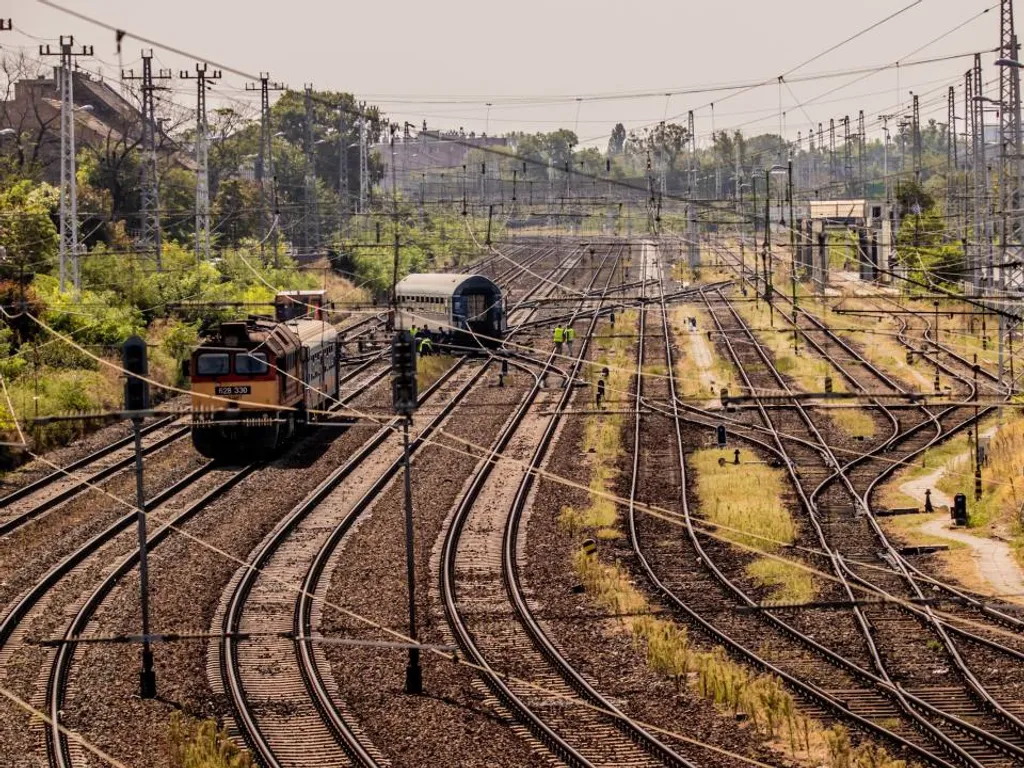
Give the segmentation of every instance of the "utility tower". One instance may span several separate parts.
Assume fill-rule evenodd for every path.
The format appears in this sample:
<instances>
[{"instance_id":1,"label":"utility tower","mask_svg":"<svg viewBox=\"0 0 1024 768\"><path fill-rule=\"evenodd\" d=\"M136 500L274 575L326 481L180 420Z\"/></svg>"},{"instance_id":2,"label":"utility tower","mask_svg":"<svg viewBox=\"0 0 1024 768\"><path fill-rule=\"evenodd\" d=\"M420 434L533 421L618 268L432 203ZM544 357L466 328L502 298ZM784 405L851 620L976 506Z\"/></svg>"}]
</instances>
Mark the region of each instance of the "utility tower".
<instances>
[{"instance_id":1,"label":"utility tower","mask_svg":"<svg viewBox=\"0 0 1024 768\"><path fill-rule=\"evenodd\" d=\"M260 190L260 208L264 235L261 239L261 256L265 253L265 241L272 236L275 267L277 263L277 214L276 183L273 162L273 135L270 122L270 108L269 95L271 91L281 91L286 88L282 83L270 81L269 73L260 72L260 83L246 83L246 91L260 90L260 145L255 174Z\"/></svg>"},{"instance_id":2,"label":"utility tower","mask_svg":"<svg viewBox=\"0 0 1024 768\"><path fill-rule=\"evenodd\" d=\"M830 117L829 140L829 163L830 185L835 185L837 178L836 146L835 125L835 120Z\"/></svg>"},{"instance_id":3,"label":"utility tower","mask_svg":"<svg viewBox=\"0 0 1024 768\"><path fill-rule=\"evenodd\" d=\"M211 87L207 81L222 79L222 72L218 70L208 71L207 63L196 63L194 75L186 70L181 70L179 74L182 79L195 79L197 87L197 116L195 145L196 155L195 251L197 261L210 259L210 249L208 135L206 100L207 89Z\"/></svg>"},{"instance_id":4,"label":"utility tower","mask_svg":"<svg viewBox=\"0 0 1024 768\"><path fill-rule=\"evenodd\" d=\"M868 195L868 180L866 174L866 132L865 113L860 109L858 117L858 174L860 193L862 197L866 199Z\"/></svg>"},{"instance_id":5,"label":"utility tower","mask_svg":"<svg viewBox=\"0 0 1024 768\"><path fill-rule=\"evenodd\" d=\"M155 115L154 93L159 86L154 85L156 80L168 80L172 78L171 70L161 69L154 75L152 68L153 50L142 50L142 76L136 76L133 70L122 72L122 80L141 80L143 145L146 156L142 164L142 182L141 186L142 210L142 228L140 240L143 245L153 249L158 271L162 271L162 250L160 224L159 195L159 185L156 141L159 128Z\"/></svg>"},{"instance_id":6,"label":"utility tower","mask_svg":"<svg viewBox=\"0 0 1024 768\"><path fill-rule=\"evenodd\" d=\"M1020 213L1022 184L1021 173L1022 153L1020 67L1013 64L1019 61L1019 50L1015 30L1013 4L1012 0L1001 0L1000 49L1000 100L1001 106L1000 137L1000 175L1001 239L1004 246L1003 257L999 260L1001 264L1018 262L1023 228ZM1024 271L1019 266L1002 270L1003 285L1019 287L1024 283Z\"/></svg>"},{"instance_id":7,"label":"utility tower","mask_svg":"<svg viewBox=\"0 0 1024 768\"><path fill-rule=\"evenodd\" d=\"M989 189L984 126L985 122L985 107L984 84L981 66L981 55L976 53L971 76L973 81L974 137L975 148L974 187L975 248L976 252L974 267L971 273L976 287L983 283L982 255L989 224Z\"/></svg>"},{"instance_id":8,"label":"utility tower","mask_svg":"<svg viewBox=\"0 0 1024 768\"><path fill-rule=\"evenodd\" d=\"M348 118L347 109L344 103L339 103L338 108L339 160L339 215L338 226L339 238L343 235L350 210L348 176Z\"/></svg>"},{"instance_id":9,"label":"utility tower","mask_svg":"<svg viewBox=\"0 0 1024 768\"><path fill-rule=\"evenodd\" d=\"M368 128L366 116L366 103L361 101L359 109L359 200L358 213L363 214L368 213L369 184L368 161Z\"/></svg>"},{"instance_id":10,"label":"utility tower","mask_svg":"<svg viewBox=\"0 0 1024 768\"><path fill-rule=\"evenodd\" d=\"M914 177L917 184L921 184L922 162L922 139L920 121L920 117L919 98L917 94L913 94L912 109L912 120L911 124L912 128L913 163Z\"/></svg>"},{"instance_id":11,"label":"utility tower","mask_svg":"<svg viewBox=\"0 0 1024 768\"><path fill-rule=\"evenodd\" d=\"M946 171L947 187L946 193L947 207L947 214L951 223L955 222L959 236L963 236L960 226L958 214L961 207L958 202L957 178L959 171L959 165L956 126L956 112L955 87L950 86L948 90L947 117L947 167Z\"/></svg>"},{"instance_id":12,"label":"utility tower","mask_svg":"<svg viewBox=\"0 0 1024 768\"><path fill-rule=\"evenodd\" d=\"M975 279L976 263L976 253L978 242L976 201L973 192L977 162L977 146L975 124L977 111L973 96L973 71L969 70L965 73L964 82L965 129L964 138L964 189L961 202L963 213L963 236L965 243L965 259L968 270L968 279L973 283ZM973 233L969 232L973 227Z\"/></svg>"},{"instance_id":13,"label":"utility tower","mask_svg":"<svg viewBox=\"0 0 1024 768\"><path fill-rule=\"evenodd\" d=\"M61 129L60 203L59 222L60 236L59 259L59 287L62 294L66 289L68 265L71 265L71 279L76 293L80 287L79 253L77 206L76 158L74 125L73 72L75 60L80 56L93 56L93 46L83 46L75 47L74 36L60 36L59 51L52 50L49 44L39 47L40 56L60 56L60 65L57 71L57 85L61 101L60 119ZM4 29L11 28L9 19Z\"/></svg>"},{"instance_id":14,"label":"utility tower","mask_svg":"<svg viewBox=\"0 0 1024 768\"><path fill-rule=\"evenodd\" d=\"M316 146L314 136L314 120L313 89L312 84L306 84L304 88L304 150L305 158L303 247L305 252L318 251L320 246L319 237L319 215L316 185L315 164L315 156Z\"/></svg>"},{"instance_id":15,"label":"utility tower","mask_svg":"<svg viewBox=\"0 0 1024 768\"><path fill-rule=\"evenodd\" d=\"M844 140L844 182L847 195L853 196L853 166L850 121L849 116L844 116L843 120Z\"/></svg>"},{"instance_id":16,"label":"utility tower","mask_svg":"<svg viewBox=\"0 0 1024 768\"><path fill-rule=\"evenodd\" d=\"M694 113L691 109L688 113L688 135L690 147L690 167L688 196L693 197L696 193L696 183L698 168L697 163L696 146L695 123Z\"/></svg>"}]
</instances>

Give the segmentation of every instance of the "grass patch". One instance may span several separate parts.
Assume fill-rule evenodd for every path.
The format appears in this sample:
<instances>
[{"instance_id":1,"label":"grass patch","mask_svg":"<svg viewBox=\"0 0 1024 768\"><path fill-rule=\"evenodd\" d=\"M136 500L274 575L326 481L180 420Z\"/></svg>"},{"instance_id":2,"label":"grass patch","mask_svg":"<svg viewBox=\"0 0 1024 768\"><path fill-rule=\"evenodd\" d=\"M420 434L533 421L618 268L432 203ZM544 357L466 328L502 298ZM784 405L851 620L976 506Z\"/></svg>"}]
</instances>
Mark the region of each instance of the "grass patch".
<instances>
[{"instance_id":1,"label":"grass patch","mask_svg":"<svg viewBox=\"0 0 1024 768\"><path fill-rule=\"evenodd\" d=\"M172 714L168 739L169 765L173 768L255 768L256 764L248 753L237 746L230 740L226 730L218 727L216 722L212 720L197 721L178 712Z\"/></svg>"},{"instance_id":2,"label":"grass patch","mask_svg":"<svg viewBox=\"0 0 1024 768\"><path fill-rule=\"evenodd\" d=\"M1024 418L1017 417L1007 421L1004 425L989 441L986 464L982 469L982 496L979 502L974 500L973 441L969 443L965 434L949 442L958 444L960 450L955 458L948 460L948 469L936 485L951 496L963 492L969 499L970 528L982 528L996 526L1008 531L1013 536L1013 543L1019 559L1024 543L1021 520L1024 509Z\"/></svg>"},{"instance_id":3,"label":"grass patch","mask_svg":"<svg viewBox=\"0 0 1024 768\"><path fill-rule=\"evenodd\" d=\"M672 680L679 689L686 687L734 718L742 717L756 734L773 742L776 747L803 765L831 768L905 768L905 763L893 759L881 748L869 742L853 749L847 731L839 725L829 729L798 711L795 701L779 679L770 675L757 674L730 659L722 647L707 651L692 646L685 627L650 615L648 602L635 588L621 566L604 564L597 558L579 551L574 556L575 569L589 596L610 613L615 614L631 634L636 648L645 652L647 663L652 670Z\"/></svg>"},{"instance_id":4,"label":"grass patch","mask_svg":"<svg viewBox=\"0 0 1024 768\"><path fill-rule=\"evenodd\" d=\"M419 391L422 392L434 383L448 370L454 365L455 361L453 357L443 355L417 356L417 383Z\"/></svg>"},{"instance_id":5,"label":"grass patch","mask_svg":"<svg viewBox=\"0 0 1024 768\"><path fill-rule=\"evenodd\" d=\"M724 527L718 532L724 537L739 544L773 554L796 539L798 528L783 500L783 472L758 462L758 457L750 451L741 450L739 467L733 464L733 450L708 449L694 452L690 457L690 465L696 474L696 490L701 512L707 521ZM815 589L811 575L801 568L767 557L760 557L747 567L747 574L761 585L771 590L771 600L777 602L806 602L813 598ZM720 466L719 459L724 459L726 463Z\"/></svg>"},{"instance_id":6,"label":"grass patch","mask_svg":"<svg viewBox=\"0 0 1024 768\"><path fill-rule=\"evenodd\" d=\"M816 593L812 577L807 571L789 563L767 558L760 558L747 566L746 571L751 578L772 589L772 601L782 604L793 604L811 602Z\"/></svg>"}]
</instances>

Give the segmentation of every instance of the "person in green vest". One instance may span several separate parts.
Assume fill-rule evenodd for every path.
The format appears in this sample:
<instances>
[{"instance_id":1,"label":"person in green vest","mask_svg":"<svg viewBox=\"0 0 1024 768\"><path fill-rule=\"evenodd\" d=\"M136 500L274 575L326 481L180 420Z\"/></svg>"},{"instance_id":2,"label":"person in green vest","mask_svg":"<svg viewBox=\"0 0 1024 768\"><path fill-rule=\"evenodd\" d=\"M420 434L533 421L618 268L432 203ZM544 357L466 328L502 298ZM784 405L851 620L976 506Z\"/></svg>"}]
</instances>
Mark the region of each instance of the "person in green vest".
<instances>
[{"instance_id":1,"label":"person in green vest","mask_svg":"<svg viewBox=\"0 0 1024 768\"><path fill-rule=\"evenodd\" d=\"M564 334L567 349L567 353L570 358L573 354L573 344L576 334L573 326L570 325L565 329Z\"/></svg>"},{"instance_id":2,"label":"person in green vest","mask_svg":"<svg viewBox=\"0 0 1024 768\"><path fill-rule=\"evenodd\" d=\"M562 348L565 337L565 332L561 325L562 324L557 324L554 330L553 337L556 355L560 355L562 352Z\"/></svg>"}]
</instances>

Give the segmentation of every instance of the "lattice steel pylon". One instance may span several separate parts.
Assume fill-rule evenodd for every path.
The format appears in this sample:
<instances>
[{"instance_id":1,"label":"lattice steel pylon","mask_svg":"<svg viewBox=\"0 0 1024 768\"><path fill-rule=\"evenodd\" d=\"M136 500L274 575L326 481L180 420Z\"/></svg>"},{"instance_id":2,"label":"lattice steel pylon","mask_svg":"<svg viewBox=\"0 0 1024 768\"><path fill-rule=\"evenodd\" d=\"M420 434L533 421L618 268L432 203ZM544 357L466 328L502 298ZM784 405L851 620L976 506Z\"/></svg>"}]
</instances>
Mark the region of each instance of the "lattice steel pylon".
<instances>
[{"instance_id":1,"label":"lattice steel pylon","mask_svg":"<svg viewBox=\"0 0 1024 768\"><path fill-rule=\"evenodd\" d=\"M1019 52L1015 30L1013 4L1012 0L1001 0L1000 29L1000 91L1001 112L1000 129L1000 156L999 179L1003 256L1000 260L1001 264L1018 263L1023 231L1020 209L1022 203L1021 156L1022 151L1021 116L1020 68L1010 62L1019 62ZM1004 285L1018 288L1024 285L1024 271L1019 267L1001 267Z\"/></svg>"},{"instance_id":2,"label":"lattice steel pylon","mask_svg":"<svg viewBox=\"0 0 1024 768\"><path fill-rule=\"evenodd\" d=\"M836 155L835 120L830 117L829 140L829 162L830 184L834 185L837 180Z\"/></svg>"},{"instance_id":3,"label":"lattice steel pylon","mask_svg":"<svg viewBox=\"0 0 1024 768\"><path fill-rule=\"evenodd\" d=\"M209 167L208 162L208 129L206 103L207 81L220 79L223 75L220 70L208 71L207 63L196 63L194 75L186 70L179 71L182 79L195 79L197 86L197 116L195 145L196 153L195 253L197 261L210 259Z\"/></svg>"},{"instance_id":4,"label":"lattice steel pylon","mask_svg":"<svg viewBox=\"0 0 1024 768\"><path fill-rule=\"evenodd\" d=\"M920 184L921 180L922 166L922 139L920 121L920 116L919 97L914 93L912 101L912 123L911 121L912 133L913 169L916 183Z\"/></svg>"},{"instance_id":5,"label":"lattice steel pylon","mask_svg":"<svg viewBox=\"0 0 1024 768\"><path fill-rule=\"evenodd\" d=\"M146 155L142 163L141 204L142 223L140 241L143 246L151 248L155 256L157 270L162 272L162 251L159 197L159 182L156 141L159 130L155 114L155 105L154 94L157 89L155 80L168 80L172 78L171 70L161 69L154 75L152 68L153 51L144 49L142 53L143 72L141 76L136 76L133 70L121 74L123 80L141 80L143 149Z\"/></svg>"},{"instance_id":6,"label":"lattice steel pylon","mask_svg":"<svg viewBox=\"0 0 1024 768\"><path fill-rule=\"evenodd\" d=\"M271 91L281 91L286 89L282 83L270 81L269 73L260 72L260 83L246 83L246 91L260 90L260 143L255 172L255 177L259 186L261 218L264 234L260 241L261 257L265 254L266 240L271 239L275 266L277 266L278 249L277 224L275 220L277 215L276 182L273 161L273 136L270 123L270 106L269 95Z\"/></svg>"},{"instance_id":7,"label":"lattice steel pylon","mask_svg":"<svg viewBox=\"0 0 1024 768\"><path fill-rule=\"evenodd\" d=\"M973 99L973 70L968 70L964 77L965 132L964 137L964 184L962 200L963 222L962 236L965 243L965 260L967 264L969 279L973 280L976 272L977 234L977 214L973 192L975 168L977 164L977 148L975 122L976 111Z\"/></svg>"},{"instance_id":8,"label":"lattice steel pylon","mask_svg":"<svg viewBox=\"0 0 1024 768\"><path fill-rule=\"evenodd\" d=\"M318 197L316 188L314 122L313 88L310 83L304 86L304 151L305 157L303 246L306 253L318 251L320 246L319 237L319 214Z\"/></svg>"},{"instance_id":9,"label":"lattice steel pylon","mask_svg":"<svg viewBox=\"0 0 1024 768\"><path fill-rule=\"evenodd\" d=\"M860 192L861 196L866 199L868 195L868 182L866 174L866 126L864 110L860 110L858 117L858 176Z\"/></svg>"},{"instance_id":10,"label":"lattice steel pylon","mask_svg":"<svg viewBox=\"0 0 1024 768\"><path fill-rule=\"evenodd\" d=\"M60 56L60 64L56 76L61 105L60 114L61 136L60 163L60 200L59 223L60 236L59 255L59 287L62 294L66 289L69 264L71 269L71 281L76 293L80 288L80 276L79 263L80 247L78 233L75 131L75 110L73 90L73 77L74 61L79 56L93 56L93 47L84 45L76 48L73 36L61 36L59 40L59 50L54 52L49 45L39 45L40 56Z\"/></svg>"},{"instance_id":11,"label":"lattice steel pylon","mask_svg":"<svg viewBox=\"0 0 1024 768\"><path fill-rule=\"evenodd\" d=\"M359 211L360 215L368 213L369 182L368 163L368 129L365 108L365 102L361 102L359 108Z\"/></svg>"},{"instance_id":12,"label":"lattice steel pylon","mask_svg":"<svg viewBox=\"0 0 1024 768\"><path fill-rule=\"evenodd\" d=\"M846 194L852 196L853 192L853 167L850 120L849 116L844 116L843 120L844 140L844 181Z\"/></svg>"},{"instance_id":13,"label":"lattice steel pylon","mask_svg":"<svg viewBox=\"0 0 1024 768\"><path fill-rule=\"evenodd\" d=\"M958 191L957 186L957 179L959 171L958 147L956 129L957 118L956 111L955 86L950 86L948 90L946 143L947 143L946 196L946 215L949 223L956 223L957 229L960 230L960 223L959 212L961 208L957 200ZM959 236L963 236L961 231Z\"/></svg>"},{"instance_id":14,"label":"lattice steel pylon","mask_svg":"<svg viewBox=\"0 0 1024 768\"><path fill-rule=\"evenodd\" d=\"M697 164L695 124L695 118L694 113L691 109L688 113L688 136L690 147L690 165L688 183L688 196L691 197L696 194L696 182L698 169Z\"/></svg>"},{"instance_id":15,"label":"lattice steel pylon","mask_svg":"<svg viewBox=\"0 0 1024 768\"><path fill-rule=\"evenodd\" d=\"M974 225L976 255L973 274L975 287L982 285L985 275L982 266L983 245L987 232L987 223L989 215L989 201L990 193L984 130L985 98L980 54L976 54L971 75L973 82L972 106L974 111L973 122L973 136L975 145L974 184Z\"/></svg>"}]
</instances>

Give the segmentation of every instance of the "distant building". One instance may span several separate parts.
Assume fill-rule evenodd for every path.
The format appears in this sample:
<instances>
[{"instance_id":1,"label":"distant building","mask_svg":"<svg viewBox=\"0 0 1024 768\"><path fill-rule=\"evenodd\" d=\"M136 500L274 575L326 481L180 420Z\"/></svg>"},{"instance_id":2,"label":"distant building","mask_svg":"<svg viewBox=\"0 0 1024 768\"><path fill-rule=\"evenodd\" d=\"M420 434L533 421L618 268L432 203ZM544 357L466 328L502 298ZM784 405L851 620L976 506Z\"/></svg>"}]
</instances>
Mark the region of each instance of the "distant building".
<instances>
[{"instance_id":1,"label":"distant building","mask_svg":"<svg viewBox=\"0 0 1024 768\"><path fill-rule=\"evenodd\" d=\"M54 77L22 79L15 84L13 99L0 101L0 129L12 129L16 135L0 140L0 147L6 154L13 150L6 142L16 142L13 151L22 153L25 160L42 168L44 180L57 183L60 175L60 100ZM142 115L137 106L126 99L103 79L93 78L86 73L73 72L73 94L75 108L75 140L78 147L88 146L101 150L105 147L132 148L141 143ZM173 151L178 148L161 133L162 142L167 150Z\"/></svg>"},{"instance_id":2,"label":"distant building","mask_svg":"<svg viewBox=\"0 0 1024 768\"><path fill-rule=\"evenodd\" d=\"M475 136L456 131L443 132L437 131L422 131L414 137L397 136L394 147L395 176L400 190L408 193L417 192L424 174L434 178L448 170L461 169L466 162L470 151L477 148L510 146L510 140L502 137ZM380 184L382 189L389 193L391 189L391 175L392 150L390 142L383 142L371 146L371 151L378 154L384 169Z\"/></svg>"}]
</instances>

